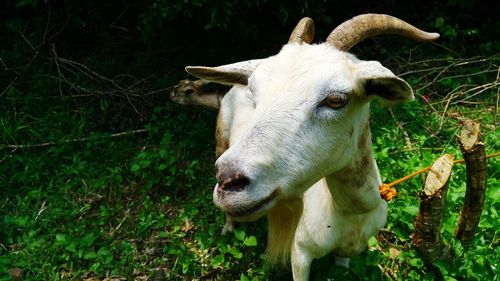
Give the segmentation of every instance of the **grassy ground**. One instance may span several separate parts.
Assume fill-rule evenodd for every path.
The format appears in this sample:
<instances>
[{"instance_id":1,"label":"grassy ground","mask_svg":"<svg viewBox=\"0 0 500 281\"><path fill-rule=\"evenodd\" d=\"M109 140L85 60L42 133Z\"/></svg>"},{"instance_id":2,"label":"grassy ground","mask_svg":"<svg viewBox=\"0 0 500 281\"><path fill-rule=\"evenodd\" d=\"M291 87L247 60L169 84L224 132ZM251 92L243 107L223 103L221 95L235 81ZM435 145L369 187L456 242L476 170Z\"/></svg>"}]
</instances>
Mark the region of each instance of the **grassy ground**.
<instances>
[{"instance_id":1,"label":"grassy ground","mask_svg":"<svg viewBox=\"0 0 500 281\"><path fill-rule=\"evenodd\" d=\"M234 233L221 235L224 216L212 203L214 150L213 133L216 113L177 106L167 102L158 105L142 127L117 128L112 120L112 100L101 101L96 108L87 107L74 97L55 94L57 102L42 101L39 107L32 107L37 96L27 91L56 92L60 85L46 83L38 87L34 85L29 89L13 89L7 92L5 107L0 116L0 280L10 280L8 270L24 273L24 280L291 280L289 269L270 269L265 266L264 253L266 237L264 219L255 223L239 224ZM445 152L461 158L456 139L464 119L473 119L480 122L487 153L500 151L500 142L497 117L498 107L498 58L455 59L444 57L430 61L397 63L404 66L396 70L418 90L416 102L389 108L373 104L372 125L374 149L383 180L388 182L428 165ZM422 178L418 177L397 187L399 194L389 205L388 223L363 254L353 258L349 270L333 266L331 255L313 263L312 280L500 280L499 259L500 161L492 158L488 163L488 184L487 197L477 233L468 248L464 248L454 236L465 189L465 171L461 164L454 168L449 190L442 236L451 251L451 261L426 266L412 247L411 238ZM102 112L104 120L93 119ZM107 131L94 129L108 126Z\"/></svg>"}]
</instances>

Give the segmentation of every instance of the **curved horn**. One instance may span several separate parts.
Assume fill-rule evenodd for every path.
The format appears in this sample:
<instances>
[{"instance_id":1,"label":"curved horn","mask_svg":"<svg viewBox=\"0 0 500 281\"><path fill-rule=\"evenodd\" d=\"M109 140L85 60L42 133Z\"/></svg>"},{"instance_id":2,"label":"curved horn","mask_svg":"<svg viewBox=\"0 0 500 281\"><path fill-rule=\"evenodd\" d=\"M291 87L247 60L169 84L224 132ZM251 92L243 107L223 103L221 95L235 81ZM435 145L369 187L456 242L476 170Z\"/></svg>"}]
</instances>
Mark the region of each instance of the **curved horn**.
<instances>
[{"instance_id":1,"label":"curved horn","mask_svg":"<svg viewBox=\"0 0 500 281\"><path fill-rule=\"evenodd\" d=\"M292 43L295 42L300 44L303 42L309 44L313 41L314 35L314 23L312 19L307 17L303 17L299 22L291 34L288 43Z\"/></svg>"},{"instance_id":2,"label":"curved horn","mask_svg":"<svg viewBox=\"0 0 500 281\"><path fill-rule=\"evenodd\" d=\"M439 33L430 33L423 31L404 21L395 17L383 14L363 14L344 22L332 31L326 40L327 43L332 45L343 52L348 50L361 41L369 37L381 34L395 34L404 36L419 41L432 41L439 38Z\"/></svg>"}]
</instances>

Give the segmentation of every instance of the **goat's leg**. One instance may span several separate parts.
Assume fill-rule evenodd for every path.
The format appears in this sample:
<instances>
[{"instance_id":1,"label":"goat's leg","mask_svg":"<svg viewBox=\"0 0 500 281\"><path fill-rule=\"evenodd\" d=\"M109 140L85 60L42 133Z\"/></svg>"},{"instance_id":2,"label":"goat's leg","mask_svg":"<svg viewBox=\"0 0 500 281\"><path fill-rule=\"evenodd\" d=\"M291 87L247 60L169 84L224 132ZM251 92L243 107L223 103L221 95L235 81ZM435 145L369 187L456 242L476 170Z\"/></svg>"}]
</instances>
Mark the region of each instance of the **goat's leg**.
<instances>
[{"instance_id":1,"label":"goat's leg","mask_svg":"<svg viewBox=\"0 0 500 281\"><path fill-rule=\"evenodd\" d=\"M313 259L309 253L304 249L298 245L294 243L292 250L291 257L292 268L293 278L294 281L305 281L309 280L310 271L311 265Z\"/></svg>"},{"instance_id":2,"label":"goat's leg","mask_svg":"<svg viewBox=\"0 0 500 281\"><path fill-rule=\"evenodd\" d=\"M229 232L233 232L234 228L234 222L230 217L226 216L226 220L224 225L223 228L222 233L223 235Z\"/></svg>"},{"instance_id":3,"label":"goat's leg","mask_svg":"<svg viewBox=\"0 0 500 281\"><path fill-rule=\"evenodd\" d=\"M350 259L345 257L335 256L335 265L341 266L347 268L349 267L349 263Z\"/></svg>"}]
</instances>

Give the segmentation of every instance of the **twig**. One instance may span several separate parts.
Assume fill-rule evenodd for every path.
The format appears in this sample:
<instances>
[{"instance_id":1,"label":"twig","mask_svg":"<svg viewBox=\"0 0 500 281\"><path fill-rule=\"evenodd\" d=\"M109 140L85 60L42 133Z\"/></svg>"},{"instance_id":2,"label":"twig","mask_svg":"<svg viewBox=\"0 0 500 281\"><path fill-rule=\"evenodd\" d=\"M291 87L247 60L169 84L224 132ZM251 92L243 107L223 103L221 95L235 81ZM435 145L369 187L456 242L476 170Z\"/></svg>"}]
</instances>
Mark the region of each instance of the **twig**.
<instances>
[{"instance_id":1,"label":"twig","mask_svg":"<svg viewBox=\"0 0 500 281\"><path fill-rule=\"evenodd\" d=\"M124 0L122 2L123 8L119 15L116 17L110 25L110 27L115 28L122 31L126 32L130 31L128 29L124 27L118 26L116 24L121 18L124 14L125 14L127 5L126 4Z\"/></svg>"},{"instance_id":2,"label":"twig","mask_svg":"<svg viewBox=\"0 0 500 281\"><path fill-rule=\"evenodd\" d=\"M55 49L55 45L53 42L51 45L51 51L54 57L54 62L56 66L56 70L57 70L59 76L59 80L58 87L61 98L63 95L61 83L63 79L62 78L66 79L65 78L64 75L61 71L60 64L59 66L58 60L58 56Z\"/></svg>"},{"instance_id":3,"label":"twig","mask_svg":"<svg viewBox=\"0 0 500 281\"><path fill-rule=\"evenodd\" d=\"M0 164L17 150L19 148L13 148L11 152L5 156L0 160Z\"/></svg>"},{"instance_id":4,"label":"twig","mask_svg":"<svg viewBox=\"0 0 500 281\"><path fill-rule=\"evenodd\" d=\"M436 133L440 131L443 127L446 114L446 113L448 109L449 103L451 102L451 98L447 100L441 116L440 124L438 129Z\"/></svg>"},{"instance_id":5,"label":"twig","mask_svg":"<svg viewBox=\"0 0 500 281\"><path fill-rule=\"evenodd\" d=\"M82 92L93 93L97 92L105 94L118 93L122 94L116 96L124 97L137 115L144 119L144 116L135 105L130 96L141 96L133 93L140 90L136 90L137 84L140 84L145 80L135 81L127 87L125 88L117 83L116 79L118 76L114 79L110 79L94 71L85 65L84 64L60 57L56 53L54 44L52 46L52 51L58 74L59 86L60 92L62 96L62 89L61 84L64 83L70 85L71 89L75 89ZM76 72L84 75L93 81L106 83L113 90L107 91L103 91L84 88L68 80L63 73L62 69L76 75Z\"/></svg>"},{"instance_id":6,"label":"twig","mask_svg":"<svg viewBox=\"0 0 500 281\"><path fill-rule=\"evenodd\" d=\"M109 234L111 236L113 236L115 232L119 230L120 229L122 225L129 216L130 212L130 208L129 208L125 211L125 215L124 216L117 226L114 229L113 228Z\"/></svg>"},{"instance_id":7,"label":"twig","mask_svg":"<svg viewBox=\"0 0 500 281\"><path fill-rule=\"evenodd\" d=\"M87 141L91 139L91 137L86 137L82 138L79 138L63 140L59 142L48 142L36 144L18 145L4 144L0 144L0 149L10 148L19 149L35 148L46 147L56 145L62 143L69 143ZM117 133L105 136L100 137L102 138L112 138L135 134L143 133L148 131L148 129L139 129L135 130Z\"/></svg>"},{"instance_id":8,"label":"twig","mask_svg":"<svg viewBox=\"0 0 500 281\"><path fill-rule=\"evenodd\" d=\"M105 81L109 83L115 87L116 88L122 90L124 90L120 85L116 84L116 82L92 70L84 64L64 58L56 57L57 60L62 63L71 66L91 79L96 81L99 82Z\"/></svg>"},{"instance_id":9,"label":"twig","mask_svg":"<svg viewBox=\"0 0 500 281\"><path fill-rule=\"evenodd\" d=\"M0 206L0 210L4 208L4 207L9 201L8 197L7 199L6 197L5 202L2 202L4 203Z\"/></svg>"},{"instance_id":10,"label":"twig","mask_svg":"<svg viewBox=\"0 0 500 281\"><path fill-rule=\"evenodd\" d=\"M36 217L35 217L34 221L36 221L41 214L42 213L46 210L46 201L43 201L41 206L38 212L37 213Z\"/></svg>"},{"instance_id":11,"label":"twig","mask_svg":"<svg viewBox=\"0 0 500 281\"><path fill-rule=\"evenodd\" d=\"M478 95L487 90L494 88L498 88L498 87L500 84L500 80L498 80L496 81L478 86L475 87L467 90L463 92L460 93L467 96L466 97L458 101L453 102L452 104L456 104L467 100L473 97ZM477 91L470 95L466 95L467 94L474 91Z\"/></svg>"},{"instance_id":12,"label":"twig","mask_svg":"<svg viewBox=\"0 0 500 281\"><path fill-rule=\"evenodd\" d=\"M19 31L18 33L19 33L21 37L30 48L32 49L36 56L37 55L39 54L39 52L31 43L24 35L23 33Z\"/></svg>"},{"instance_id":13,"label":"twig","mask_svg":"<svg viewBox=\"0 0 500 281\"><path fill-rule=\"evenodd\" d=\"M7 92L17 80L20 77L15 77L4 90L0 93L0 97L2 97L6 92L7 94Z\"/></svg>"},{"instance_id":14,"label":"twig","mask_svg":"<svg viewBox=\"0 0 500 281\"><path fill-rule=\"evenodd\" d=\"M2 58L0 58L0 64L3 66L4 70L8 70L9 69L8 66L7 66Z\"/></svg>"},{"instance_id":15,"label":"twig","mask_svg":"<svg viewBox=\"0 0 500 281\"><path fill-rule=\"evenodd\" d=\"M52 10L52 5L50 4L49 3L48 8L47 20L43 34L42 40L42 44L46 42L46 40L48 32L50 26Z\"/></svg>"}]
</instances>

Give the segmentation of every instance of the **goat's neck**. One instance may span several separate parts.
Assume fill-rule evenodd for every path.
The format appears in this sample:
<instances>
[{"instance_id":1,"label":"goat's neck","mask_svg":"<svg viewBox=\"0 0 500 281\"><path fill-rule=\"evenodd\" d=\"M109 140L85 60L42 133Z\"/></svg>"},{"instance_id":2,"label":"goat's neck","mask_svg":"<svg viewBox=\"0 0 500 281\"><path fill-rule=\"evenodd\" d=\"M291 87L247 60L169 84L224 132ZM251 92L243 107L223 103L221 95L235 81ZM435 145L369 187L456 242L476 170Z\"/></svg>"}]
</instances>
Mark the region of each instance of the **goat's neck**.
<instances>
[{"instance_id":1,"label":"goat's neck","mask_svg":"<svg viewBox=\"0 0 500 281\"><path fill-rule=\"evenodd\" d=\"M381 182L379 172L371 150L371 134L368 119L363 127L364 128L358 138L357 148L350 163L340 170L326 177L326 180L332 196L335 210L342 212L353 213L363 213L368 212L378 207L383 201L380 196L378 187Z\"/></svg>"}]
</instances>

